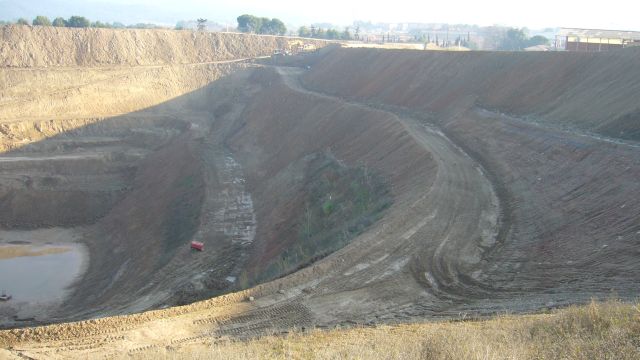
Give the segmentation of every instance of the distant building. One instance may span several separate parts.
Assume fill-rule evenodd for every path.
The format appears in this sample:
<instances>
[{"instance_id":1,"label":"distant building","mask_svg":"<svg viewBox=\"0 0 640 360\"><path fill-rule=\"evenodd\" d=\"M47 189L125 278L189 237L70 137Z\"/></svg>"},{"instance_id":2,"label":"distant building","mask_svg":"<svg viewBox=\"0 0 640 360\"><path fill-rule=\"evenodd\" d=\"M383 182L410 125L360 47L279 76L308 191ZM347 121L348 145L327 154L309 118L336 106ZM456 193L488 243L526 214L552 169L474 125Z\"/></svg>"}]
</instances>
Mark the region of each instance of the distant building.
<instances>
[{"instance_id":1,"label":"distant building","mask_svg":"<svg viewBox=\"0 0 640 360\"><path fill-rule=\"evenodd\" d=\"M556 50L592 52L604 51L632 46L640 46L640 31L625 31L611 30L589 29L565 28L561 28L555 38L555 46Z\"/></svg>"}]
</instances>

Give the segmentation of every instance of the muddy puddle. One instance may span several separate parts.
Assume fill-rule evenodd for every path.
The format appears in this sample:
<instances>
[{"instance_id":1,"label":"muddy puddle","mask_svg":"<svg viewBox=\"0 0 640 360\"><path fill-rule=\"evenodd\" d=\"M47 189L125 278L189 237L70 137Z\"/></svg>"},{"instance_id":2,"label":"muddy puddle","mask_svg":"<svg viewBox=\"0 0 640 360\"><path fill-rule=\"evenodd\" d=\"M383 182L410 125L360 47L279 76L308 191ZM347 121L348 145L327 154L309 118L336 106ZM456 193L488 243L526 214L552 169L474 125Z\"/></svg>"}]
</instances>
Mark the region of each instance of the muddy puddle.
<instances>
[{"instance_id":1,"label":"muddy puddle","mask_svg":"<svg viewBox=\"0 0 640 360\"><path fill-rule=\"evenodd\" d=\"M67 229L48 229L31 231L0 231L0 292L12 296L9 301L0 301L0 324L8 319L25 318L38 318L44 316L56 306L61 303L68 294L70 288L83 272L86 267L87 252L83 245L72 242L75 236Z\"/></svg>"}]
</instances>

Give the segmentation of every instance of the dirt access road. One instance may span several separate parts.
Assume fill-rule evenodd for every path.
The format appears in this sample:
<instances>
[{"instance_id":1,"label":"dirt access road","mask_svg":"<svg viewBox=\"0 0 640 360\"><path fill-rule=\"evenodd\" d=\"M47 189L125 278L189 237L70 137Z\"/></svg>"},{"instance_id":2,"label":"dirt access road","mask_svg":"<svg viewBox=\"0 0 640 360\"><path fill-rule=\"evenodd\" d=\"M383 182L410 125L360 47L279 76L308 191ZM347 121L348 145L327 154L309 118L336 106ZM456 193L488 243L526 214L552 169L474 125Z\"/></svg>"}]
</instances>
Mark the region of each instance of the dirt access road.
<instances>
[{"instance_id":1,"label":"dirt access road","mask_svg":"<svg viewBox=\"0 0 640 360\"><path fill-rule=\"evenodd\" d=\"M395 121L400 122L416 142L425 148L437 163L437 176L430 188L415 188L410 195L412 202L400 206L380 222L366 245L356 241L343 251L344 260L339 271L316 285L325 289L323 294L313 301L331 303L334 296L341 297L347 292L362 292L349 302L360 302L358 311L347 305L336 319L352 319L358 322L374 322L378 319L407 319L412 316L445 311L454 300L463 300L478 296L484 297L497 290L474 279L481 275L482 253L494 247L499 228L499 201L490 182L479 165L440 132L416 119L355 102L312 91L302 87L298 79L301 71L295 68L278 68L279 73L289 87L303 93L328 99L344 106L357 106L372 111L384 112ZM371 308L372 302L380 311L363 317ZM324 310L336 311L335 305L328 305Z\"/></svg>"},{"instance_id":2,"label":"dirt access road","mask_svg":"<svg viewBox=\"0 0 640 360\"><path fill-rule=\"evenodd\" d=\"M338 109L345 107L358 107L370 112L382 112L393 122L399 122L426 151L424 156L431 156L437 164L437 173L431 187L424 187L419 180L400 194L386 216L341 250L302 270L281 279L241 292L223 296L187 306L132 315L0 333L0 340L11 346L7 356L27 356L33 358L108 357L140 354L151 349L172 352L188 346L210 343L228 337L245 337L286 330L292 327L327 326L349 323L377 323L425 319L427 315L455 313L456 306L475 297L486 297L487 293L495 290L475 280L482 268L482 253L493 246L499 226L499 204L491 184L478 164L439 132L415 120L360 104L306 90L298 84L299 69L277 68L278 72L291 91L328 101ZM249 296L255 297L255 301L246 301Z\"/></svg>"}]
</instances>

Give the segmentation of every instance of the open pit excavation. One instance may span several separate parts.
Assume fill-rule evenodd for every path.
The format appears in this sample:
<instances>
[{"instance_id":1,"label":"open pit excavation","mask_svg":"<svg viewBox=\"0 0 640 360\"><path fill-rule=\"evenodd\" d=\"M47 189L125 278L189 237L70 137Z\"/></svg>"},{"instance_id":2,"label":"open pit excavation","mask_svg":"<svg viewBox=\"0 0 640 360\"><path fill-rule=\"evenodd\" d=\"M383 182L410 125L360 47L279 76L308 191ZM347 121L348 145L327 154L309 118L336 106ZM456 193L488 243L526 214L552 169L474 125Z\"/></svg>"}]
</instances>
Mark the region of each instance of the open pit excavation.
<instances>
[{"instance_id":1,"label":"open pit excavation","mask_svg":"<svg viewBox=\"0 0 640 360\"><path fill-rule=\"evenodd\" d=\"M292 39L264 36L173 31L47 29L13 26L2 29L0 81L0 270L0 289L15 294L11 300L0 302L0 355L31 358L110 357L170 352L227 337L240 339L299 328L410 322L470 314L478 317L502 311L524 313L612 296L634 300L640 289L640 158L638 106L640 67L637 48L598 54L459 53L342 48L330 46L274 66L270 59L252 60L287 46ZM25 274L22 288L17 288L17 262L45 274ZM57 275L41 293L33 291L49 272ZM68 55L56 49L54 38L75 51ZM190 242L203 243L203 252L190 249ZM47 298L39 307L29 294Z\"/></svg>"}]
</instances>

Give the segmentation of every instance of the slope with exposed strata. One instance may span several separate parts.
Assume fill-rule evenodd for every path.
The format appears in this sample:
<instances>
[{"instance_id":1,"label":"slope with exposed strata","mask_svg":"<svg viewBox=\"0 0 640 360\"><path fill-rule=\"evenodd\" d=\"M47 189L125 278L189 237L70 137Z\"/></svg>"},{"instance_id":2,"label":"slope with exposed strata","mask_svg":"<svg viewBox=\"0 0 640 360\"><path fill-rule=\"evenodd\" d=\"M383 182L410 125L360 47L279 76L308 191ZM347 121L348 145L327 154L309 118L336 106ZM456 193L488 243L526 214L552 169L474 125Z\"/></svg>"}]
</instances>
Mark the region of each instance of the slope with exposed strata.
<instances>
[{"instance_id":1,"label":"slope with exposed strata","mask_svg":"<svg viewBox=\"0 0 640 360\"><path fill-rule=\"evenodd\" d=\"M89 251L80 276L70 287L63 302L33 306L18 297L0 309L2 327L143 310L154 307L184 303L212 296L235 287L234 282L224 278L238 278L244 262L245 245L236 245L245 230L228 219L254 221L250 204L241 200L239 210L234 199L247 193L238 181L244 176L241 169L228 160L229 154L211 131L211 119L239 112L240 101L229 87L211 85L235 72L252 66L247 59L267 55L298 40L283 37L165 31L62 29L47 27L7 26L1 29L0 51L4 62L0 70L0 147L4 152L0 160L0 223L4 229L2 244L21 241L28 246L46 246L46 240L36 241L31 234L81 243ZM195 257L184 244L193 239L209 242L210 257Z\"/></svg>"},{"instance_id":2,"label":"slope with exposed strata","mask_svg":"<svg viewBox=\"0 0 640 360\"><path fill-rule=\"evenodd\" d=\"M267 56L277 49L286 49L292 40L284 37L241 34L166 30L146 30L85 28L81 29L35 26L14 26L2 26L0 37L0 66L20 68L29 67L65 67L82 66L86 67L105 66L143 66L189 64ZM322 46L325 42L307 39L306 42Z\"/></svg>"}]
</instances>

